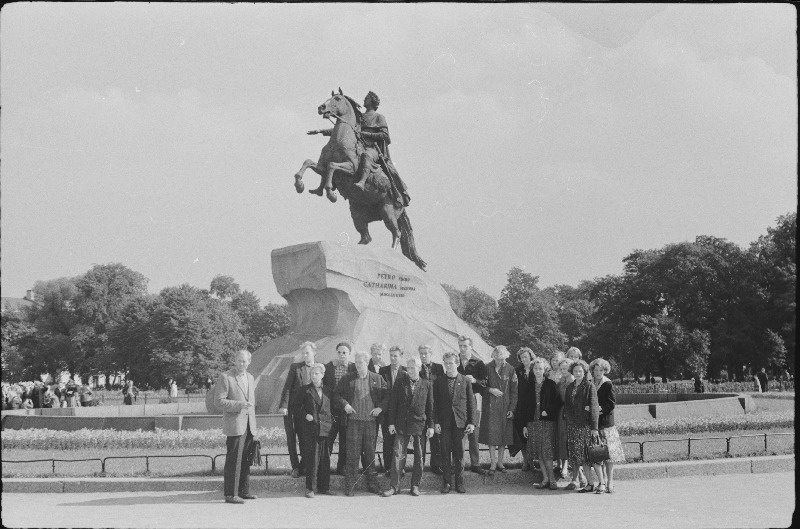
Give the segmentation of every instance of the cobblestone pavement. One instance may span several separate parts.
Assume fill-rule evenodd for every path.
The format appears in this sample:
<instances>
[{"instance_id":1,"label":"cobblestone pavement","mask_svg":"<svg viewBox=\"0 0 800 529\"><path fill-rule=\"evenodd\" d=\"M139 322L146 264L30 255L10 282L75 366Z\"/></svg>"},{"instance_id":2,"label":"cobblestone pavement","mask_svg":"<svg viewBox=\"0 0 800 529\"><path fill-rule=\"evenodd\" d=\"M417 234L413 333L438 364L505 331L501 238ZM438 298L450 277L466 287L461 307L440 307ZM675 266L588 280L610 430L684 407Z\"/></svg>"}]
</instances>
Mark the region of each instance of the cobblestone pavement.
<instances>
[{"instance_id":1,"label":"cobblestone pavement","mask_svg":"<svg viewBox=\"0 0 800 529\"><path fill-rule=\"evenodd\" d=\"M417 499L404 493L387 499L361 492L354 497L318 497L312 500L297 495L277 494L249 501L243 505L224 504L218 492L64 493L2 494L2 522L5 527L160 527L172 529L182 527L254 527L265 528L282 527L313 528L317 527L370 528L430 527L437 528L462 526L506 529L514 527L594 527L600 526L668 529L710 527L789 527L795 509L794 472L765 474L702 476L650 480L618 481L612 495L579 494L574 492L531 490L529 486L509 485L471 493L442 495L437 491L427 491Z\"/></svg>"}]
</instances>

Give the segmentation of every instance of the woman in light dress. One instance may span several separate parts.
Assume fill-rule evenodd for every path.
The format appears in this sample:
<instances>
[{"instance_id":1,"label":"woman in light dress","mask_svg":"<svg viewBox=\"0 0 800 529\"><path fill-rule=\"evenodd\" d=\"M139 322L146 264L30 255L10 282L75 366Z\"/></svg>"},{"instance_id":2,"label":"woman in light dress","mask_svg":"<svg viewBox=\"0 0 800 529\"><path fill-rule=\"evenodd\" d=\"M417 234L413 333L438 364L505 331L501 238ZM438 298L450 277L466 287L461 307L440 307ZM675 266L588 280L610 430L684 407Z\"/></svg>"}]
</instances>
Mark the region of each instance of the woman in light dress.
<instances>
[{"instance_id":1,"label":"woman in light dress","mask_svg":"<svg viewBox=\"0 0 800 529\"><path fill-rule=\"evenodd\" d=\"M601 463L594 465L595 471L601 478L601 484L594 492L598 494L614 492L613 481L614 464L625 462L624 452L619 435L614 422L615 396L612 381L606 376L612 370L609 362L601 358L597 358L590 363L589 368L593 383L596 389L600 414L598 422L600 441L608 446L609 458Z\"/></svg>"}]
</instances>

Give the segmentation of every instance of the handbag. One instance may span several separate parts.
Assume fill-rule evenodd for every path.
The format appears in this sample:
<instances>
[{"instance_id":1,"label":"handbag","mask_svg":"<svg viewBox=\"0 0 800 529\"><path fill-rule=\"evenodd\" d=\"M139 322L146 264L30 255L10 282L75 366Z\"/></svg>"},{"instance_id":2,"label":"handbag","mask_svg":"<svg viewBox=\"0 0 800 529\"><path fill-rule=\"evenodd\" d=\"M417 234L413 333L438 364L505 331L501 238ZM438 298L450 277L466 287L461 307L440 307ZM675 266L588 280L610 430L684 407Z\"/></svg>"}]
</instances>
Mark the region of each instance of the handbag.
<instances>
[{"instance_id":1,"label":"handbag","mask_svg":"<svg viewBox=\"0 0 800 529\"><path fill-rule=\"evenodd\" d=\"M250 445L250 449L249 453L245 456L245 461L249 462L249 466L261 466L261 445L259 440L254 439Z\"/></svg>"},{"instance_id":2,"label":"handbag","mask_svg":"<svg viewBox=\"0 0 800 529\"><path fill-rule=\"evenodd\" d=\"M609 449L607 444L601 441L600 443L596 444L590 445L587 451L587 455L589 460L592 464L599 464L605 461L610 459Z\"/></svg>"}]
</instances>

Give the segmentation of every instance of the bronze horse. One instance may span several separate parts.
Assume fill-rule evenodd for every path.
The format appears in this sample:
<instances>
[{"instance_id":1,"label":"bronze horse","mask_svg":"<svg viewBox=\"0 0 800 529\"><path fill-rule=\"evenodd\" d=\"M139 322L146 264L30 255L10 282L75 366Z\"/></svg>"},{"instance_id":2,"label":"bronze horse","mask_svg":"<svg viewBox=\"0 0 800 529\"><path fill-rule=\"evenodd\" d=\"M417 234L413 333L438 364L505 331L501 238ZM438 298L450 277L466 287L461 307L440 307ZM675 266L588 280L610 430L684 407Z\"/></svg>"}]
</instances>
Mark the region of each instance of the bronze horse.
<instances>
[{"instance_id":1,"label":"bronze horse","mask_svg":"<svg viewBox=\"0 0 800 529\"><path fill-rule=\"evenodd\" d=\"M323 148L317 162L307 159L295 176L295 187L298 193L302 193L305 187L302 179L306 169L310 168L322 177L319 188L308 192L322 196L323 189L330 202L337 202L337 188L349 203L354 226L361 236L359 244L369 244L372 240L367 226L370 222L382 220L393 236L392 248L396 247L399 240L403 254L424 271L427 264L416 252L412 227L404 207L392 198L390 181L381 165L376 163L366 181L363 190L355 185L354 177L358 166L358 158L364 146L359 140L361 111L358 104L339 90L339 94L331 93L331 98L318 107L318 113L327 119L333 118L335 122L328 142Z\"/></svg>"}]
</instances>

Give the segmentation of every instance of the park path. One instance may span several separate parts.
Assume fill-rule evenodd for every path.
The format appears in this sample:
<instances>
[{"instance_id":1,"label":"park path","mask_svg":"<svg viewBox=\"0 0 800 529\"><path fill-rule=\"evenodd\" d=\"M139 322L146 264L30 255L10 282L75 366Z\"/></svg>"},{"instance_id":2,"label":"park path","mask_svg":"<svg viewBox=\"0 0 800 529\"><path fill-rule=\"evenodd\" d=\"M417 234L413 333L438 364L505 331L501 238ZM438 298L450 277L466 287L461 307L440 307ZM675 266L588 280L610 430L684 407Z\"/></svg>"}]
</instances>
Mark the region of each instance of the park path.
<instances>
[{"instance_id":1,"label":"park path","mask_svg":"<svg viewBox=\"0 0 800 529\"><path fill-rule=\"evenodd\" d=\"M533 490L526 486L507 485L489 492L443 495L433 490L417 498L404 494L385 499L362 492L354 497L318 497L312 500L294 495L278 494L249 501L243 505L224 504L218 492L64 493L2 494L2 524L7 527L144 527L176 529L181 527L336 528L389 528L498 527L504 529L535 525L539 527L596 527L600 524L620 528L781 527L790 526L795 508L794 472L764 474L701 476L650 480L618 481L613 495L578 494L574 492Z\"/></svg>"}]
</instances>

